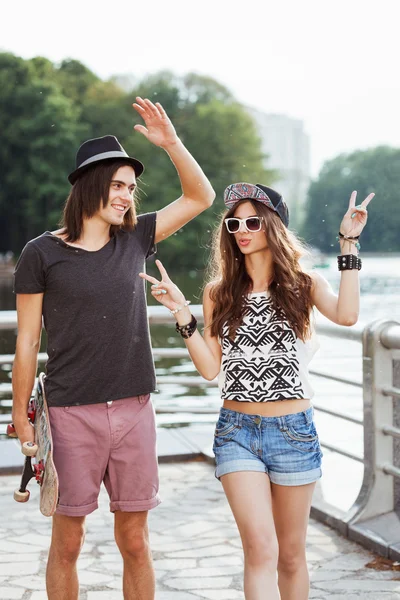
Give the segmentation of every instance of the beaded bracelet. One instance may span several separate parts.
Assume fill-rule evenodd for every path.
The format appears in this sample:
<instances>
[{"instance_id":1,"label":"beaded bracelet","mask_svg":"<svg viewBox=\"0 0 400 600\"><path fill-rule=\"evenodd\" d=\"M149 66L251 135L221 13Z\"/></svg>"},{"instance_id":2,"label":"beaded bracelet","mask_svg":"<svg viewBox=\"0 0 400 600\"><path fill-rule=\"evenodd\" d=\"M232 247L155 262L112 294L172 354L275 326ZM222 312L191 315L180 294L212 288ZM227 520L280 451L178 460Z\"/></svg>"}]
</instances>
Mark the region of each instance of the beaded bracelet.
<instances>
[{"instance_id":1,"label":"beaded bracelet","mask_svg":"<svg viewBox=\"0 0 400 600\"><path fill-rule=\"evenodd\" d=\"M359 241L358 241L360 236L355 236L353 237L344 235L339 231L337 236L336 237L337 241L346 241L350 243L350 244L354 244L356 248L360 251L361 247Z\"/></svg>"},{"instance_id":2,"label":"beaded bracelet","mask_svg":"<svg viewBox=\"0 0 400 600\"><path fill-rule=\"evenodd\" d=\"M337 257L338 263L338 267L339 271L348 270L361 270L362 264L361 259L357 256L350 254L346 255L341 255Z\"/></svg>"},{"instance_id":3,"label":"beaded bracelet","mask_svg":"<svg viewBox=\"0 0 400 600\"><path fill-rule=\"evenodd\" d=\"M176 324L176 330L184 339L188 339L189 338L193 335L197 328L197 322L196 318L192 315L191 321L188 324L181 326L177 323Z\"/></svg>"},{"instance_id":4,"label":"beaded bracelet","mask_svg":"<svg viewBox=\"0 0 400 600\"><path fill-rule=\"evenodd\" d=\"M175 309L171 309L170 312L173 316L174 315L178 312L182 310L182 309L192 303L191 302L190 300L184 300L186 301L182 305Z\"/></svg>"}]
</instances>

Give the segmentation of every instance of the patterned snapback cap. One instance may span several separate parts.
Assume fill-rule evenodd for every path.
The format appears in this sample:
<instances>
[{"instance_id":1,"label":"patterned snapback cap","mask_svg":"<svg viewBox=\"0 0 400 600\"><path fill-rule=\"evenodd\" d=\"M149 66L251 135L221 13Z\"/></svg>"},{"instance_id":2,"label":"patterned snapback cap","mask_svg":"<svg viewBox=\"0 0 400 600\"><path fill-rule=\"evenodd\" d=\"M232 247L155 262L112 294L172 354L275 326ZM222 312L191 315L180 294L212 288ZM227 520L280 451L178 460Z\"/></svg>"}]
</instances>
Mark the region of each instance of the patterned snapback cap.
<instances>
[{"instance_id":1,"label":"patterned snapback cap","mask_svg":"<svg viewBox=\"0 0 400 600\"><path fill-rule=\"evenodd\" d=\"M269 208L278 214L283 223L287 227L289 223L289 210L281 194L271 188L268 187L261 184L253 184L242 182L229 185L224 192L224 202L228 209L234 207L237 202L246 199L256 200L264 204Z\"/></svg>"}]
</instances>

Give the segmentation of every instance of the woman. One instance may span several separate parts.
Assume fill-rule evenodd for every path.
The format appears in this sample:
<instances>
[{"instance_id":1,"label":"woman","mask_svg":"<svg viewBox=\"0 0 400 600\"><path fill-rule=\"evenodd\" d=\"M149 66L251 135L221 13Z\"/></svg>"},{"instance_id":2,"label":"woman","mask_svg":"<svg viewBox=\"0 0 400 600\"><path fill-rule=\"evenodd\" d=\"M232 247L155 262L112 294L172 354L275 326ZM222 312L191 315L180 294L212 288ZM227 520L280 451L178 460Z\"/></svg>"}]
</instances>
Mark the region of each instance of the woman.
<instances>
[{"instance_id":1,"label":"woman","mask_svg":"<svg viewBox=\"0 0 400 600\"><path fill-rule=\"evenodd\" d=\"M161 281L144 274L140 275L152 283L152 295L176 316L177 330L183 336L194 364L202 376L210 381L218 375L223 404L215 431L214 448L216 460L216 475L221 481L238 526L244 549L244 591L247 600L307 600L309 592L309 580L305 553L306 532L315 482L321 477L321 451L313 419L312 394L307 372L308 363L315 350L311 313L314 306L335 324L352 325L357 321L359 308L359 289L358 272L361 267L358 239L367 221L367 206L375 194L370 194L359 206L355 206L356 192L352 193L347 211L340 226L339 240L341 252L338 262L341 278L339 294L335 295L326 280L316 273L305 272L298 262L303 253L301 244L288 229L289 213L283 198L275 190L259 184L237 183L226 188L224 197L227 208L218 230L214 253L215 275L205 288L203 301L205 326L203 338L198 331L183 294L171 281L161 262L157 262L162 277Z\"/></svg>"}]
</instances>

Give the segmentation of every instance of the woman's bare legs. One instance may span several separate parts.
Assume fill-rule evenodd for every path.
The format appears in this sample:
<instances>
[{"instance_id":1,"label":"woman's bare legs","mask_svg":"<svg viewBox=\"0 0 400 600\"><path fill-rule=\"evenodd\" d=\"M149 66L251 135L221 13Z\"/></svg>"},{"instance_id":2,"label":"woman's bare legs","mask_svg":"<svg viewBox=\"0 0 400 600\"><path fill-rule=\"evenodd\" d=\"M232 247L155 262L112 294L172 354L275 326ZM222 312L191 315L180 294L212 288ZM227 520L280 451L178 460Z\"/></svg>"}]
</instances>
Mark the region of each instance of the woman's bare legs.
<instances>
[{"instance_id":1,"label":"woman's bare legs","mask_svg":"<svg viewBox=\"0 0 400 600\"><path fill-rule=\"evenodd\" d=\"M315 487L315 483L306 485L298 486L284 486L271 484L273 513L279 548L278 569L278 583L281 596L281 600L309 600L309 577L306 559L306 535L310 511L312 495Z\"/></svg>"},{"instance_id":2,"label":"woman's bare legs","mask_svg":"<svg viewBox=\"0 0 400 600\"><path fill-rule=\"evenodd\" d=\"M258 472L242 471L221 476L221 481L240 533L244 552L244 591L246 600L280 600L276 574L278 555L278 547L272 512L271 488L268 476L264 473Z\"/></svg>"}]
</instances>

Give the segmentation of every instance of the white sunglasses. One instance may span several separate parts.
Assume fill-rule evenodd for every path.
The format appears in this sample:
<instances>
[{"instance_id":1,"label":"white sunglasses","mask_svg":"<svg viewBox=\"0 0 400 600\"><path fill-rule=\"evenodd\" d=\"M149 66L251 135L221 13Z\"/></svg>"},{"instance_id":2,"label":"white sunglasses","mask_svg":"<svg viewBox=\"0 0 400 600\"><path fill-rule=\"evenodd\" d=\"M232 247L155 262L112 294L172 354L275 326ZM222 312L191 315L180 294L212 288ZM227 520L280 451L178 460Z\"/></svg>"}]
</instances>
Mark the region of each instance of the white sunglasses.
<instances>
[{"instance_id":1,"label":"white sunglasses","mask_svg":"<svg viewBox=\"0 0 400 600\"><path fill-rule=\"evenodd\" d=\"M255 216L242 219L232 217L225 219L225 224L229 233L236 233L240 231L241 226L242 222L247 232L260 232L262 225L262 217Z\"/></svg>"}]
</instances>

